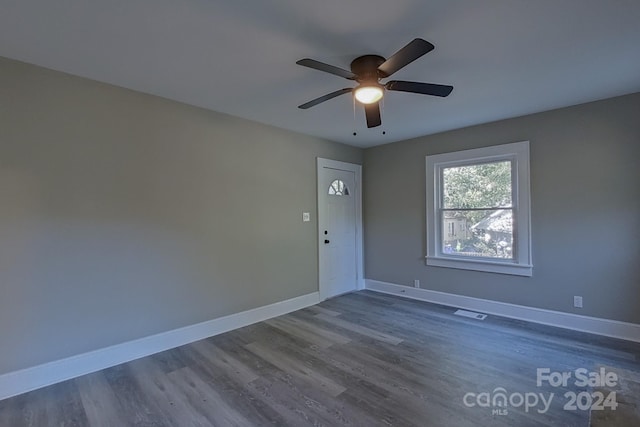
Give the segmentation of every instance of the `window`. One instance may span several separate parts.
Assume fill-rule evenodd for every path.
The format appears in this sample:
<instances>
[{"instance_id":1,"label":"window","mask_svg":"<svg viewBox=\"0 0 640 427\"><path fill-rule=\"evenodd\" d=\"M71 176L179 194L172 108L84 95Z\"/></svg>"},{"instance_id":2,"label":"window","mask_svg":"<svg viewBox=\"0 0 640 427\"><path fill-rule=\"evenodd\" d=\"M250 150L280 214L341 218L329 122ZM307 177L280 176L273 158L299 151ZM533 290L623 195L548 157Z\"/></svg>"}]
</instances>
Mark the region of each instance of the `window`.
<instances>
[{"instance_id":1,"label":"window","mask_svg":"<svg viewBox=\"0 0 640 427\"><path fill-rule=\"evenodd\" d=\"M427 265L528 276L532 275L530 240L529 164L529 143L527 141L483 148L426 156L427 204Z\"/></svg>"},{"instance_id":2,"label":"window","mask_svg":"<svg viewBox=\"0 0 640 427\"><path fill-rule=\"evenodd\" d=\"M329 187L328 194L331 195L341 196L345 195L349 196L349 192L348 188L345 183L341 180L334 180Z\"/></svg>"}]
</instances>

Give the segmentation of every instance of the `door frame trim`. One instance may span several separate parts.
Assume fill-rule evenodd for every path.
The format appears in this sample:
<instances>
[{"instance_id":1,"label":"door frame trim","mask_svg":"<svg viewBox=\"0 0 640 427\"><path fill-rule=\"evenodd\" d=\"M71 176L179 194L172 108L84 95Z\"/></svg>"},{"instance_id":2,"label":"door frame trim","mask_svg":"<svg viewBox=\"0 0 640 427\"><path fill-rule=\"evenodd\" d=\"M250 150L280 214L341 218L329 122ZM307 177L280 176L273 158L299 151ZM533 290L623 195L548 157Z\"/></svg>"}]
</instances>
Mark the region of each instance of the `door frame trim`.
<instances>
[{"instance_id":1,"label":"door frame trim","mask_svg":"<svg viewBox=\"0 0 640 427\"><path fill-rule=\"evenodd\" d=\"M317 168L316 172L317 184L317 212L318 260L318 287L321 302L327 298L328 290L323 276L322 267L324 264L324 257L322 248L324 239L322 232L320 197L321 191L323 192L327 190L321 187L320 173L324 168L354 172L355 182L355 193L353 193L355 200L356 230L356 290L361 290L365 288L364 275L364 259L362 201L362 166L357 164L333 160L317 157Z\"/></svg>"}]
</instances>

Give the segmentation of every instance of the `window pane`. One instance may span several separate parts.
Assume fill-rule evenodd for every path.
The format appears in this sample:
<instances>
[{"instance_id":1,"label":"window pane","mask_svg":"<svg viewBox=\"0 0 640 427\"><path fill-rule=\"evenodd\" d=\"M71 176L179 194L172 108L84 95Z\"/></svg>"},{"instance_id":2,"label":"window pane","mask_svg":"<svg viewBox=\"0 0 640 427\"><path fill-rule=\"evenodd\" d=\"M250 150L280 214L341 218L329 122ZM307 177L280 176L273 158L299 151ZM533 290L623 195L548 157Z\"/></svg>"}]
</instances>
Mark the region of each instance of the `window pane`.
<instances>
[{"instance_id":1,"label":"window pane","mask_svg":"<svg viewBox=\"0 0 640 427\"><path fill-rule=\"evenodd\" d=\"M511 170L511 161L501 161L497 162L456 167L443 168L443 207L452 209L508 207L512 207Z\"/></svg>"},{"instance_id":2,"label":"window pane","mask_svg":"<svg viewBox=\"0 0 640 427\"><path fill-rule=\"evenodd\" d=\"M507 259L513 259L513 222L511 209L495 209L493 210L458 211L443 211L442 220L442 252L447 255L474 256Z\"/></svg>"}]
</instances>

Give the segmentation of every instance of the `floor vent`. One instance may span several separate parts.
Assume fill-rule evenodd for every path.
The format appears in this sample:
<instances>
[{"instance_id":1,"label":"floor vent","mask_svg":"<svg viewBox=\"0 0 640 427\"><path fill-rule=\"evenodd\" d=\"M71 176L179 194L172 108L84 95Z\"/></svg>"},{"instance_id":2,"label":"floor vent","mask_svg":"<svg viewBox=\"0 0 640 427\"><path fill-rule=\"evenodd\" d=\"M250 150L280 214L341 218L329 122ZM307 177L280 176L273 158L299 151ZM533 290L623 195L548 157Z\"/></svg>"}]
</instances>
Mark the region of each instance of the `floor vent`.
<instances>
[{"instance_id":1,"label":"floor vent","mask_svg":"<svg viewBox=\"0 0 640 427\"><path fill-rule=\"evenodd\" d=\"M453 314L460 316L471 318L479 320L483 320L488 316L485 314L477 313L464 310L458 310Z\"/></svg>"}]
</instances>

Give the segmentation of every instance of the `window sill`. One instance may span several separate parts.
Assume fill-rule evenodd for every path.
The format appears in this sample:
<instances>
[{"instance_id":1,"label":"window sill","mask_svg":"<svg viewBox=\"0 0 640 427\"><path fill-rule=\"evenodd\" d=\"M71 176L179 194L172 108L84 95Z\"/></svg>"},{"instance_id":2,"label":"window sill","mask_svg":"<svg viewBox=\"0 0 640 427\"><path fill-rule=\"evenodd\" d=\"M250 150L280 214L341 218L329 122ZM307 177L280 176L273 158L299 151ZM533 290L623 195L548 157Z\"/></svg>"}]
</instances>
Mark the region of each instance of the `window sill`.
<instances>
[{"instance_id":1,"label":"window sill","mask_svg":"<svg viewBox=\"0 0 640 427\"><path fill-rule=\"evenodd\" d=\"M529 265L482 260L466 259L454 259L446 257L436 257L426 256L426 265L433 266L460 269L487 272L512 275L531 277L533 266Z\"/></svg>"}]
</instances>

